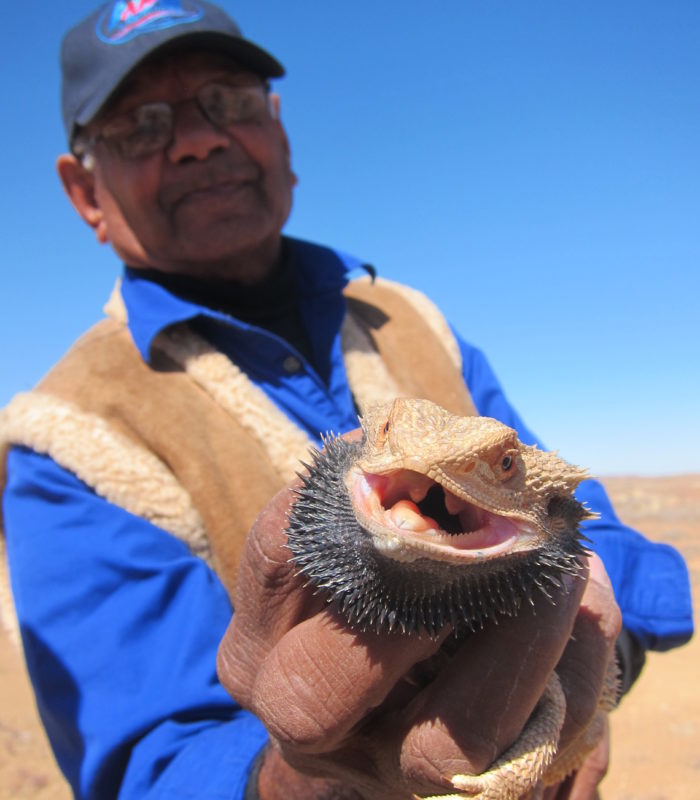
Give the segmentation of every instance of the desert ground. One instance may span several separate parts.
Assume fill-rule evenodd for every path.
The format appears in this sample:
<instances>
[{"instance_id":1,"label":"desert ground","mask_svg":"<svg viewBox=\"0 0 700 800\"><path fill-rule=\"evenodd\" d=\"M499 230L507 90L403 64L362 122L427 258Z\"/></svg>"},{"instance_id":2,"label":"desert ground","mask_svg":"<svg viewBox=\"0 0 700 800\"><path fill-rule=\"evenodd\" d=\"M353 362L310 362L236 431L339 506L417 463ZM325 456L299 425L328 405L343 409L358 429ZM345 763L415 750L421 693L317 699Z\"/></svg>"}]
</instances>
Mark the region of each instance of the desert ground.
<instances>
[{"instance_id":1,"label":"desert ground","mask_svg":"<svg viewBox=\"0 0 700 800\"><path fill-rule=\"evenodd\" d=\"M613 750L612 766L601 788L602 800L689 800L700 796L700 636L689 644L667 654L651 654L639 681L611 717ZM71 794L56 767L38 719L20 655L4 634L0 632L0 800L68 800ZM685 555L690 569L695 610L700 600L700 478L699 474L655 478L615 477L604 480L621 518L654 539L672 544Z\"/></svg>"}]
</instances>

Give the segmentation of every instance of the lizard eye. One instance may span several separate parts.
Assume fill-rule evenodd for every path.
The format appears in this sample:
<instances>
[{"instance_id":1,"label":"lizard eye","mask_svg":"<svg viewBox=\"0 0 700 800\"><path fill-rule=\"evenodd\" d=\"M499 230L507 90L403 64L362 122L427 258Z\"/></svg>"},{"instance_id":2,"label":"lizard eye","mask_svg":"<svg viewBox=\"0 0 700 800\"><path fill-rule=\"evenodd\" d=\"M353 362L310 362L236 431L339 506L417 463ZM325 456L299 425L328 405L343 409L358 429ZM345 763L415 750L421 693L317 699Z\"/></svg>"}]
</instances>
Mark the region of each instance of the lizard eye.
<instances>
[{"instance_id":1,"label":"lizard eye","mask_svg":"<svg viewBox=\"0 0 700 800\"><path fill-rule=\"evenodd\" d=\"M377 436L377 444L383 445L386 440L387 435L390 429L390 420L387 419L385 423L379 428Z\"/></svg>"},{"instance_id":2,"label":"lizard eye","mask_svg":"<svg viewBox=\"0 0 700 800\"><path fill-rule=\"evenodd\" d=\"M494 471L498 479L502 481L506 481L516 475L518 471L517 450L509 449L499 455L499 459L494 466Z\"/></svg>"}]
</instances>

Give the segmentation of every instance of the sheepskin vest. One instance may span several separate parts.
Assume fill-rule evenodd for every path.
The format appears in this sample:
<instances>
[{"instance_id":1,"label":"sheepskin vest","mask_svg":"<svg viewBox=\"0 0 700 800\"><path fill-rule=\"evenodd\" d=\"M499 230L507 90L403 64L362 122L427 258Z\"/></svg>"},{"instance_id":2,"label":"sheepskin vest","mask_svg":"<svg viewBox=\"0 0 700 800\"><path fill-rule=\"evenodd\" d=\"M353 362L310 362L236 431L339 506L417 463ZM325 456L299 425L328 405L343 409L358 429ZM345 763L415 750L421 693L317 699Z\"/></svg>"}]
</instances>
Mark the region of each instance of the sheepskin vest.
<instances>
[{"instance_id":1,"label":"sheepskin vest","mask_svg":"<svg viewBox=\"0 0 700 800\"><path fill-rule=\"evenodd\" d=\"M6 450L15 443L48 455L83 480L102 497L174 534L214 567L228 590L232 590L245 537L258 513L274 494L294 478L301 459L307 460L312 443L235 364L184 324L167 329L153 341L151 365L144 362L132 341L126 322L126 311L117 287L105 309L108 315L81 338L32 392L17 395L0 415L0 491L4 485ZM460 350L449 328L435 306L420 293L389 281L361 279L346 286L347 313L340 334L349 383L359 409L398 396L422 397L441 404L456 414L477 413L462 379Z\"/></svg>"}]
</instances>

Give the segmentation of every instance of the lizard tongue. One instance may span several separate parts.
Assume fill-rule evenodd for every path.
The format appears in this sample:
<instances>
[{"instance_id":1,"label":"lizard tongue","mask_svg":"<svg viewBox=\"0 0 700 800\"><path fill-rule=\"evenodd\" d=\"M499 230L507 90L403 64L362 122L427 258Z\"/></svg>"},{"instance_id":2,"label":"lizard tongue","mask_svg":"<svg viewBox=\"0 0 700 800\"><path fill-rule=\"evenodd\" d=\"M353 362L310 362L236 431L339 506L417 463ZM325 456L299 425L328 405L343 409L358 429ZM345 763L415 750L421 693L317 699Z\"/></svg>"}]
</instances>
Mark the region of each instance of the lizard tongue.
<instances>
[{"instance_id":1,"label":"lizard tongue","mask_svg":"<svg viewBox=\"0 0 700 800\"><path fill-rule=\"evenodd\" d=\"M461 550L474 550L487 548L500 544L517 534L518 528L511 520L486 512L482 512L482 526L475 530L470 529L474 516L473 510L469 509L465 512L468 518L465 522L465 533L448 533L442 530L436 520L422 514L416 504L408 500L399 500L386 514L393 528L420 534L428 534L425 538L435 543Z\"/></svg>"},{"instance_id":2,"label":"lizard tongue","mask_svg":"<svg viewBox=\"0 0 700 800\"><path fill-rule=\"evenodd\" d=\"M395 503L387 513L388 518L393 524L397 528L415 531L425 531L439 528L437 521L430 517L423 515L415 503L409 500L403 499Z\"/></svg>"}]
</instances>

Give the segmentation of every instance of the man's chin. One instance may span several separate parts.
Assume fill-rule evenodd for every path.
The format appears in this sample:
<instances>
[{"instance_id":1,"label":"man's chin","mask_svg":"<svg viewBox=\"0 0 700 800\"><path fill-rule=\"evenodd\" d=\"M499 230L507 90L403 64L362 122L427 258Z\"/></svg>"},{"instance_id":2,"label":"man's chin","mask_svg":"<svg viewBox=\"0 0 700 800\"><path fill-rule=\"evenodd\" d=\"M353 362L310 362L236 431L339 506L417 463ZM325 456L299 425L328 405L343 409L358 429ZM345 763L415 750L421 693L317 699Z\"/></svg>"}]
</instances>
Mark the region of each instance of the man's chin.
<instances>
[{"instance_id":1,"label":"man's chin","mask_svg":"<svg viewBox=\"0 0 700 800\"><path fill-rule=\"evenodd\" d=\"M244 282L257 281L265 277L274 266L278 258L281 234L278 230L261 232L255 236L249 224L239 225L240 219L223 220L217 225L208 224L207 228L180 234L174 242L171 261L173 270L185 274L227 278Z\"/></svg>"}]
</instances>

